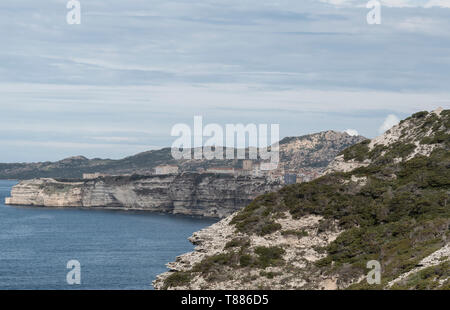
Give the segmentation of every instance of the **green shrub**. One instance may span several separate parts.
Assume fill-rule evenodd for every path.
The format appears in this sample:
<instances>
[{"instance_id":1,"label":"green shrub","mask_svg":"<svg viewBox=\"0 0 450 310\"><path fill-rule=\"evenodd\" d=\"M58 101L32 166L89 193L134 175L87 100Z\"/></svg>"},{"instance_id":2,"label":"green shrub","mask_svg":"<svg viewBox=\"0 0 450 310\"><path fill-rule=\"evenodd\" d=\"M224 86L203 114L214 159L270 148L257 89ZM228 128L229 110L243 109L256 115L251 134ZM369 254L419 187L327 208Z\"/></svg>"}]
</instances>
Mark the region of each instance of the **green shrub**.
<instances>
[{"instance_id":1,"label":"green shrub","mask_svg":"<svg viewBox=\"0 0 450 310\"><path fill-rule=\"evenodd\" d=\"M235 238L230 241L226 243L225 248L225 249L237 247L248 247L250 244L250 242L248 238Z\"/></svg>"},{"instance_id":2,"label":"green shrub","mask_svg":"<svg viewBox=\"0 0 450 310\"><path fill-rule=\"evenodd\" d=\"M348 148L341 152L340 155L344 155L344 160L348 161L353 159L357 161L363 161L368 158L367 157L369 152L369 149L368 145L370 142L370 140L365 140Z\"/></svg>"},{"instance_id":3,"label":"green shrub","mask_svg":"<svg viewBox=\"0 0 450 310\"><path fill-rule=\"evenodd\" d=\"M445 285L449 283L448 282L450 277L450 263L447 261L434 266L429 267L412 274L406 279L398 283L394 284L393 289L407 289L420 290L441 289L445 289ZM442 284L439 283L442 281Z\"/></svg>"},{"instance_id":4,"label":"green shrub","mask_svg":"<svg viewBox=\"0 0 450 310\"><path fill-rule=\"evenodd\" d=\"M226 252L228 253L223 253L207 257L200 262L195 265L192 270L195 272L200 272L206 274L213 272L219 272L223 266L231 266L236 265L237 257L236 253L232 252Z\"/></svg>"},{"instance_id":5,"label":"green shrub","mask_svg":"<svg viewBox=\"0 0 450 310\"><path fill-rule=\"evenodd\" d=\"M262 236L273 233L281 229L283 227L278 223L276 223L272 221L268 222L270 223L265 224L261 227L260 232L259 234Z\"/></svg>"},{"instance_id":6,"label":"green shrub","mask_svg":"<svg viewBox=\"0 0 450 310\"><path fill-rule=\"evenodd\" d=\"M253 261L253 259L251 255L247 254L244 254L240 256L239 262L241 267L246 267L251 265Z\"/></svg>"},{"instance_id":7,"label":"green shrub","mask_svg":"<svg viewBox=\"0 0 450 310\"><path fill-rule=\"evenodd\" d=\"M308 236L308 232L304 230L299 230L301 231L295 230L286 230L281 232L282 235L285 236L291 235L299 237L304 237Z\"/></svg>"},{"instance_id":8,"label":"green shrub","mask_svg":"<svg viewBox=\"0 0 450 310\"><path fill-rule=\"evenodd\" d=\"M271 272L261 271L260 274L260 276L265 277L269 279L273 279L276 276L280 274L280 273L275 272Z\"/></svg>"},{"instance_id":9,"label":"green shrub","mask_svg":"<svg viewBox=\"0 0 450 310\"><path fill-rule=\"evenodd\" d=\"M278 246L270 247L258 246L260 247L255 248L255 252L258 256L258 257L255 263L257 267L265 269L266 268L270 266L275 266L279 265L283 262L282 257L285 253L284 249Z\"/></svg>"},{"instance_id":10,"label":"green shrub","mask_svg":"<svg viewBox=\"0 0 450 310\"><path fill-rule=\"evenodd\" d=\"M396 142L390 146L390 148L386 153L384 157L384 159L392 160L394 158L405 158L413 152L416 147L415 144L406 144L402 142Z\"/></svg>"},{"instance_id":11,"label":"green shrub","mask_svg":"<svg viewBox=\"0 0 450 310\"><path fill-rule=\"evenodd\" d=\"M422 118L428 115L429 112L427 111L423 111L415 113L412 115L412 119L413 118L417 119Z\"/></svg>"},{"instance_id":12,"label":"green shrub","mask_svg":"<svg viewBox=\"0 0 450 310\"><path fill-rule=\"evenodd\" d=\"M174 272L165 279L164 284L164 289L169 289L167 288L174 287L188 285L192 278L192 277L191 273L187 272Z\"/></svg>"}]
</instances>

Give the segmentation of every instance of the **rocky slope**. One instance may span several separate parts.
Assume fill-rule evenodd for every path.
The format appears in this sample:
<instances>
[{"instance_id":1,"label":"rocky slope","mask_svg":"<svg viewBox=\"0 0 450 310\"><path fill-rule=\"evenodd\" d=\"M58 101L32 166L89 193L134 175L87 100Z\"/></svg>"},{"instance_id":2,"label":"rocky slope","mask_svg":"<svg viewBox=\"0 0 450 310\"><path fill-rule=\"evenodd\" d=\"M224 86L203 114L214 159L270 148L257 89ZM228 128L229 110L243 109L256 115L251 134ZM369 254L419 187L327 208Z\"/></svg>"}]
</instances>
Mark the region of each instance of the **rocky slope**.
<instances>
[{"instance_id":1,"label":"rocky slope","mask_svg":"<svg viewBox=\"0 0 450 310\"><path fill-rule=\"evenodd\" d=\"M337 154L348 147L366 139L361 136L351 136L346 133L333 131L327 131L299 137L289 137L285 138L280 141L280 159L281 167L287 170L294 170L300 168L315 168L322 169L326 168L331 161L335 158Z\"/></svg>"},{"instance_id":2,"label":"rocky slope","mask_svg":"<svg viewBox=\"0 0 450 310\"><path fill-rule=\"evenodd\" d=\"M262 177L254 177L189 173L178 175L133 176L106 177L90 180L69 180L45 178L22 181L17 185L13 187L10 198L6 198L6 204L34 206L100 208L142 210L212 217L224 217L242 208L258 195L269 192L280 187L279 183L270 181Z\"/></svg>"},{"instance_id":3,"label":"rocky slope","mask_svg":"<svg viewBox=\"0 0 450 310\"><path fill-rule=\"evenodd\" d=\"M122 174L148 174L155 167L162 164L177 164L182 172L195 171L199 168L206 168L218 166L242 167L242 160L173 160L170 148L145 152L119 160L101 159L88 159L82 156L71 157L57 162L27 163L0 164L0 179L11 179L54 178L81 178L82 174L98 172L115 175ZM284 138L280 143L280 159L282 167L288 169L309 168L320 173L338 153L349 146L364 140L362 136L351 136L345 133L329 131L298 137Z\"/></svg>"},{"instance_id":4,"label":"rocky slope","mask_svg":"<svg viewBox=\"0 0 450 310\"><path fill-rule=\"evenodd\" d=\"M330 166L326 175L311 182L287 186L278 191L257 197L244 209L193 235L190 239L197 246L195 252L184 254L168 265L170 271L158 276L153 284L156 289L381 289L403 288L412 289L450 289L449 258L448 246L450 239L450 209L448 204L450 196L450 110L437 110L429 113L425 111L414 114L376 139L364 141L344 150ZM368 284L366 263L376 259L381 265L381 284Z\"/></svg>"},{"instance_id":5,"label":"rocky slope","mask_svg":"<svg viewBox=\"0 0 450 310\"><path fill-rule=\"evenodd\" d=\"M419 112L404 120L387 131L383 135L371 140L367 139L351 147L347 148L336 157L327 167L326 173L339 172L347 172L360 167L365 167L371 164L392 159L397 162L408 160L418 155L429 156L435 148L440 147L441 143L445 142L448 137L446 136L445 121L441 120L440 115L443 111L442 107L430 113L425 111Z\"/></svg>"}]
</instances>

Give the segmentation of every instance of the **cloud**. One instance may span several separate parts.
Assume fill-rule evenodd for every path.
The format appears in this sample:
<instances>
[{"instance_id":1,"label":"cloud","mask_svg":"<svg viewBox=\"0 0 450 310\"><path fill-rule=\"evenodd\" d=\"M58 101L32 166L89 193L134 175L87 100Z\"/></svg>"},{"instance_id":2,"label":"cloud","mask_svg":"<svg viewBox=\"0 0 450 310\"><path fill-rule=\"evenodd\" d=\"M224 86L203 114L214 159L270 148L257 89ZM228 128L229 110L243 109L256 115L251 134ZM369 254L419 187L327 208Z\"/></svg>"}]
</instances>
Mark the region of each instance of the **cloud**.
<instances>
[{"instance_id":1,"label":"cloud","mask_svg":"<svg viewBox=\"0 0 450 310\"><path fill-rule=\"evenodd\" d=\"M15 140L13 141L8 140L4 140L0 139L0 143L4 146L6 145L13 146L22 146L20 147L29 146L41 147L60 148L68 148L80 150L81 149L90 149L94 148L98 149L105 148L116 148L126 146L128 145L123 144L114 144L108 143L110 144L104 143L100 144L88 143L65 142L47 141ZM132 144L131 147L139 147L144 150L148 150L153 148L157 148L156 146L146 145L138 145Z\"/></svg>"},{"instance_id":2,"label":"cloud","mask_svg":"<svg viewBox=\"0 0 450 310\"><path fill-rule=\"evenodd\" d=\"M137 138L133 137L119 137L111 136L107 136L105 137L91 137L91 139L100 141L111 142L120 142L118 143L127 142L134 142L132 143L139 141Z\"/></svg>"},{"instance_id":3,"label":"cloud","mask_svg":"<svg viewBox=\"0 0 450 310\"><path fill-rule=\"evenodd\" d=\"M358 136L359 134L357 130L353 129L348 129L344 131L346 133L351 136Z\"/></svg>"},{"instance_id":4,"label":"cloud","mask_svg":"<svg viewBox=\"0 0 450 310\"><path fill-rule=\"evenodd\" d=\"M383 26L368 28L364 18L368 10L352 3L366 4L360 1L333 0L333 5L352 4L343 11L316 1L304 1L281 0L271 3L254 0L244 1L206 0L194 5L186 1L167 2L159 0L148 2L135 0L104 2L93 0L83 6L81 15L86 15L79 26L65 25L64 10L59 10L56 1L40 0L40 10L29 8L25 11L26 1L18 0L21 6L5 4L2 8L8 12L0 21L0 34L3 39L0 55L0 82L32 83L118 85L141 85L171 83L257 83L261 85L281 87L297 85L313 88L343 88L397 90L436 89L445 90L450 81L447 66L438 66L450 46L448 13L435 10L408 9L383 12ZM378 57L381 46L393 46L389 57ZM397 6L414 1L390 0L385 5ZM429 1L431 6L448 2ZM411 70L417 63L421 64L419 70ZM406 44L395 44L404 39Z\"/></svg>"},{"instance_id":5,"label":"cloud","mask_svg":"<svg viewBox=\"0 0 450 310\"><path fill-rule=\"evenodd\" d=\"M271 1L249 0L204 0L199 2L155 0L151 1L134 0L88 1L82 6L82 25L66 25L66 11L60 0L41 0L37 6L30 6L29 0L16 0L2 3L0 65L0 129L3 139L39 142L30 153L12 144L0 153L0 161L34 160L37 151L43 159L73 155L76 148L101 157L110 156L112 143L123 145L121 153L134 153L127 145L150 145L167 146L173 142L169 134L172 124L191 122L193 115L203 115L207 123L280 123L281 136L291 136L332 129L341 130L350 125L368 138L378 133L380 118L392 113L402 118L414 112L449 105L450 40L448 10L426 9L421 7L445 7L450 1L436 0L383 0L383 23L378 27L369 27L365 21L367 1L355 0L283 0ZM389 57L383 57L379 52L389 46Z\"/></svg>"},{"instance_id":6,"label":"cloud","mask_svg":"<svg viewBox=\"0 0 450 310\"><path fill-rule=\"evenodd\" d=\"M414 8L421 7L428 8L433 7L450 8L450 0L428 0L425 4L423 0L378 0L384 7L405 8ZM319 1L325 3L339 7L356 7L363 6L360 0L321 0ZM364 4L368 2L370 0L366 0Z\"/></svg>"},{"instance_id":7,"label":"cloud","mask_svg":"<svg viewBox=\"0 0 450 310\"><path fill-rule=\"evenodd\" d=\"M350 3L354 1L350 0L320 0L320 2L327 3L333 5L339 6L346 5L350 4Z\"/></svg>"},{"instance_id":8,"label":"cloud","mask_svg":"<svg viewBox=\"0 0 450 310\"><path fill-rule=\"evenodd\" d=\"M430 0L423 6L426 8L437 7L446 8L450 8L450 0Z\"/></svg>"},{"instance_id":9,"label":"cloud","mask_svg":"<svg viewBox=\"0 0 450 310\"><path fill-rule=\"evenodd\" d=\"M381 134L385 132L400 122L400 120L396 115L392 114L388 115L379 129L379 133Z\"/></svg>"}]
</instances>

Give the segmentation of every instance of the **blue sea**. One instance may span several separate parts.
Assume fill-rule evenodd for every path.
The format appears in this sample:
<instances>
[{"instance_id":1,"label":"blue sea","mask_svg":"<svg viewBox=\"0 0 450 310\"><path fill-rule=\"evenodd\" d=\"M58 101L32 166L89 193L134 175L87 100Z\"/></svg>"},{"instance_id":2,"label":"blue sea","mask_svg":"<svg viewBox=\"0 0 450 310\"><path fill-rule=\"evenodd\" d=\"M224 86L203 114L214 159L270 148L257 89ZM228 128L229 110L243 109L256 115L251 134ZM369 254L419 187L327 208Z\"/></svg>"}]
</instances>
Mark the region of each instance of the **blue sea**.
<instances>
[{"instance_id":1,"label":"blue sea","mask_svg":"<svg viewBox=\"0 0 450 310\"><path fill-rule=\"evenodd\" d=\"M157 275L167 270L165 264L181 254L193 250L193 245L186 239L194 232L212 224L217 220L144 212L111 211L101 210L60 209L8 206L4 205L4 198L9 196L11 187L18 182L12 181L0 180L0 289L153 289L151 283ZM66 280L66 275L72 270L67 268L67 263L71 260L77 260L80 264L80 274L81 284L69 285Z\"/></svg>"}]
</instances>

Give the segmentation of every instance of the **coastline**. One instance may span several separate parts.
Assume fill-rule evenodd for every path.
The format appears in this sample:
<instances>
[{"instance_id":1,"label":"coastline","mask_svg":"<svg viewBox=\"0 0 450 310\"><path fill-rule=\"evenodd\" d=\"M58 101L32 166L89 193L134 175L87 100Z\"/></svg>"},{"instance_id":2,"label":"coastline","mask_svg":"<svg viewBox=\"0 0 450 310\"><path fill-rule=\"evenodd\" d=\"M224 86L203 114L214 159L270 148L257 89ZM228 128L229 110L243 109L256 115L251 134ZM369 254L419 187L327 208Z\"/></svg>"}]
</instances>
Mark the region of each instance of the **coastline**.
<instances>
[{"instance_id":1,"label":"coastline","mask_svg":"<svg viewBox=\"0 0 450 310\"><path fill-rule=\"evenodd\" d=\"M237 177L225 175L186 173L178 175L126 176L105 177L85 180L62 180L46 178L21 181L12 187L11 195L5 199L5 205L36 207L70 208L97 209L131 211L145 211L207 217L212 218L223 218L244 207L256 197L281 187L280 182L271 181L264 177L251 177L247 176Z\"/></svg>"}]
</instances>

